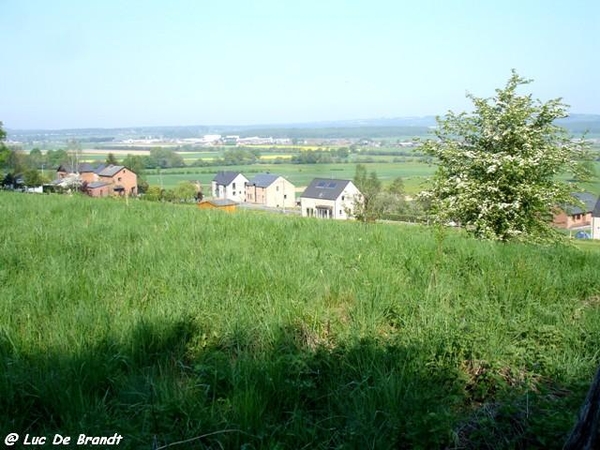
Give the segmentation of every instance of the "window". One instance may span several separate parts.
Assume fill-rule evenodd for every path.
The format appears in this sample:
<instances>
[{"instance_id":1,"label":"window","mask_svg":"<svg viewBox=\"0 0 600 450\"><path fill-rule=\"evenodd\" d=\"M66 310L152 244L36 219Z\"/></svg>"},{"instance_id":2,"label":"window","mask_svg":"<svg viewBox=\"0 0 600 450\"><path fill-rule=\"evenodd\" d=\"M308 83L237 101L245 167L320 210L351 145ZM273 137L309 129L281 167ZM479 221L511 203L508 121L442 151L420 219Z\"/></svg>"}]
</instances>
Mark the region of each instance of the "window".
<instances>
[{"instance_id":1,"label":"window","mask_svg":"<svg viewBox=\"0 0 600 450\"><path fill-rule=\"evenodd\" d=\"M236 187L235 181L232 185L232 189L234 189L235 191Z\"/></svg>"},{"instance_id":2,"label":"window","mask_svg":"<svg viewBox=\"0 0 600 450\"><path fill-rule=\"evenodd\" d=\"M284 194L283 198L286 199L287 199L287 194Z\"/></svg>"},{"instance_id":3,"label":"window","mask_svg":"<svg viewBox=\"0 0 600 450\"><path fill-rule=\"evenodd\" d=\"M342 196L341 199L343 202L345 200L345 196Z\"/></svg>"},{"instance_id":4,"label":"window","mask_svg":"<svg viewBox=\"0 0 600 450\"><path fill-rule=\"evenodd\" d=\"M279 186L276 186L276 192L279 192Z\"/></svg>"}]
</instances>

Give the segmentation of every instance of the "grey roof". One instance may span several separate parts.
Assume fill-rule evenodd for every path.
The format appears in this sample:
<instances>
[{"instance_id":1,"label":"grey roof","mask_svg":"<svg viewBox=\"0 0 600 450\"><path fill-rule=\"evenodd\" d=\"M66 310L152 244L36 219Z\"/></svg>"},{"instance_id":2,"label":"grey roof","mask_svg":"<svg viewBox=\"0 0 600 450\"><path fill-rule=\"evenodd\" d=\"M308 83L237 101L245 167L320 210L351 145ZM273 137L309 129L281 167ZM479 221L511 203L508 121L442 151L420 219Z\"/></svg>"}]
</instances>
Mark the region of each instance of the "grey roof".
<instances>
[{"instance_id":1,"label":"grey roof","mask_svg":"<svg viewBox=\"0 0 600 450\"><path fill-rule=\"evenodd\" d=\"M100 176L105 177L111 177L115 175L120 171L126 167L119 165L108 165L108 166L99 171L97 169L96 173Z\"/></svg>"},{"instance_id":2,"label":"grey roof","mask_svg":"<svg viewBox=\"0 0 600 450\"><path fill-rule=\"evenodd\" d=\"M94 171L97 175L98 174L108 166L108 165L104 163L100 163L95 169Z\"/></svg>"},{"instance_id":3,"label":"grey roof","mask_svg":"<svg viewBox=\"0 0 600 450\"><path fill-rule=\"evenodd\" d=\"M87 186L87 188L92 189L100 188L106 186L110 185L109 184L101 181L98 181L90 183Z\"/></svg>"},{"instance_id":4,"label":"grey roof","mask_svg":"<svg viewBox=\"0 0 600 450\"><path fill-rule=\"evenodd\" d=\"M94 167L91 164L87 163L81 163L79 166L79 171L80 173L87 172L92 172L94 171Z\"/></svg>"},{"instance_id":5,"label":"grey roof","mask_svg":"<svg viewBox=\"0 0 600 450\"><path fill-rule=\"evenodd\" d=\"M591 212L595 210L595 206L597 206L597 202L598 198L594 195L590 193L585 192L581 193L574 193L571 195L584 203L585 212L580 206L571 205L566 207L568 213L572 215L575 214L579 214Z\"/></svg>"},{"instance_id":6,"label":"grey roof","mask_svg":"<svg viewBox=\"0 0 600 450\"><path fill-rule=\"evenodd\" d=\"M94 172L94 167L89 163L81 163L78 165L73 165L66 163L64 163L59 165L57 169L58 172L74 173L79 172L79 173L90 172Z\"/></svg>"},{"instance_id":7,"label":"grey roof","mask_svg":"<svg viewBox=\"0 0 600 450\"><path fill-rule=\"evenodd\" d=\"M305 190L300 197L309 198L331 200L335 200L339 197L346 187L351 181L347 180L333 179L315 178Z\"/></svg>"},{"instance_id":8,"label":"grey roof","mask_svg":"<svg viewBox=\"0 0 600 450\"><path fill-rule=\"evenodd\" d=\"M240 172L222 171L223 172L218 172L213 179L218 185L229 185L239 174L240 176Z\"/></svg>"},{"instance_id":9,"label":"grey roof","mask_svg":"<svg viewBox=\"0 0 600 450\"><path fill-rule=\"evenodd\" d=\"M258 174L249 181L247 185L257 186L258 187L265 188L269 186L279 178L279 175L264 173L266 174Z\"/></svg>"}]
</instances>

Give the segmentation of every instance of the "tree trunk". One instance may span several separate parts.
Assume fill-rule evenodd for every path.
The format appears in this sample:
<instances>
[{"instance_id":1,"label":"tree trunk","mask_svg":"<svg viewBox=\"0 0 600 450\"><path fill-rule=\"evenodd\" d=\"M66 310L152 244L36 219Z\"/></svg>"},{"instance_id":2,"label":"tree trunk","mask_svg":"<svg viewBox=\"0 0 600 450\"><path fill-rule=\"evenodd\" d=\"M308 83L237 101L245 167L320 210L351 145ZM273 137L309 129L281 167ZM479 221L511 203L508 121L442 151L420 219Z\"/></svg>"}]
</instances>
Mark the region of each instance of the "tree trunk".
<instances>
[{"instance_id":1,"label":"tree trunk","mask_svg":"<svg viewBox=\"0 0 600 450\"><path fill-rule=\"evenodd\" d=\"M600 442L598 428L600 421L600 367L591 385L589 391L580 411L578 421L575 425L563 449L564 450L589 450L600 449Z\"/></svg>"}]
</instances>

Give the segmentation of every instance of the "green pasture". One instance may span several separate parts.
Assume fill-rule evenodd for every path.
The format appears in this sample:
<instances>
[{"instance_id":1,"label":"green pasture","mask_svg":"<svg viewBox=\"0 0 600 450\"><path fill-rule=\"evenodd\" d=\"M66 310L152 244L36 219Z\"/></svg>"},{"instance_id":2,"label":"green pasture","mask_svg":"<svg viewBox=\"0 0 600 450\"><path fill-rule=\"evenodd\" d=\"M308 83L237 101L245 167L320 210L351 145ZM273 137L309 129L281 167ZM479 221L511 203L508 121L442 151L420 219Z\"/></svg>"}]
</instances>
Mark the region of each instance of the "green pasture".
<instances>
[{"instance_id":1,"label":"green pasture","mask_svg":"<svg viewBox=\"0 0 600 450\"><path fill-rule=\"evenodd\" d=\"M165 188L174 188L180 181L199 180L203 185L208 186L218 171L239 171L249 178L259 173L267 172L283 176L298 187L307 186L313 178L321 177L325 178L352 179L355 172L356 164L352 163L326 164L285 164L260 164L240 166L205 167L200 168L168 169L161 170L160 174L155 170L148 170L146 178L151 185L161 185ZM412 193L420 192L425 185L427 178L433 174L435 167L419 161L412 161L401 163L366 163L367 171L375 171L385 185L389 184L398 176L403 178L407 192Z\"/></svg>"},{"instance_id":2,"label":"green pasture","mask_svg":"<svg viewBox=\"0 0 600 450\"><path fill-rule=\"evenodd\" d=\"M562 448L600 359L600 252L560 246L548 247L478 242L456 231L415 226L337 222L240 211L232 214L140 200L96 199L81 196L39 195L1 192L0 251L0 436L15 432L34 436L123 435L122 449L178 448L311 449L393 449L402 448L467 449Z\"/></svg>"}]
</instances>

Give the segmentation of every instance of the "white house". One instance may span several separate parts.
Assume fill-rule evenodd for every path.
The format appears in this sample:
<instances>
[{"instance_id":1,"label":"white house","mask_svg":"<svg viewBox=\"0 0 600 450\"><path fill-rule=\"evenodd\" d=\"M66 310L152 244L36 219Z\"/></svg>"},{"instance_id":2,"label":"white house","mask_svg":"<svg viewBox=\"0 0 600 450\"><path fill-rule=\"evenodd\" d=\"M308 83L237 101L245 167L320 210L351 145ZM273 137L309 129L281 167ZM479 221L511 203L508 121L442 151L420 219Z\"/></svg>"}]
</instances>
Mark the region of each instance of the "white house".
<instances>
[{"instance_id":1,"label":"white house","mask_svg":"<svg viewBox=\"0 0 600 450\"><path fill-rule=\"evenodd\" d=\"M330 179L316 178L310 184L303 193L300 198L302 216L335 219L347 219L352 218L355 206L355 201L362 201L362 195L352 181L348 180Z\"/></svg>"},{"instance_id":2,"label":"white house","mask_svg":"<svg viewBox=\"0 0 600 450\"><path fill-rule=\"evenodd\" d=\"M592 239L600 239L600 197L599 197L592 212L591 231Z\"/></svg>"},{"instance_id":3,"label":"white house","mask_svg":"<svg viewBox=\"0 0 600 450\"><path fill-rule=\"evenodd\" d=\"M246 202L246 184L248 180L244 175L238 172L218 172L212 181L212 195L214 198L229 199L238 202Z\"/></svg>"},{"instance_id":4,"label":"white house","mask_svg":"<svg viewBox=\"0 0 600 450\"><path fill-rule=\"evenodd\" d=\"M275 208L291 208L295 207L295 186L282 176L267 173L265 174L258 174L246 183L246 198L248 203L253 203Z\"/></svg>"}]
</instances>

